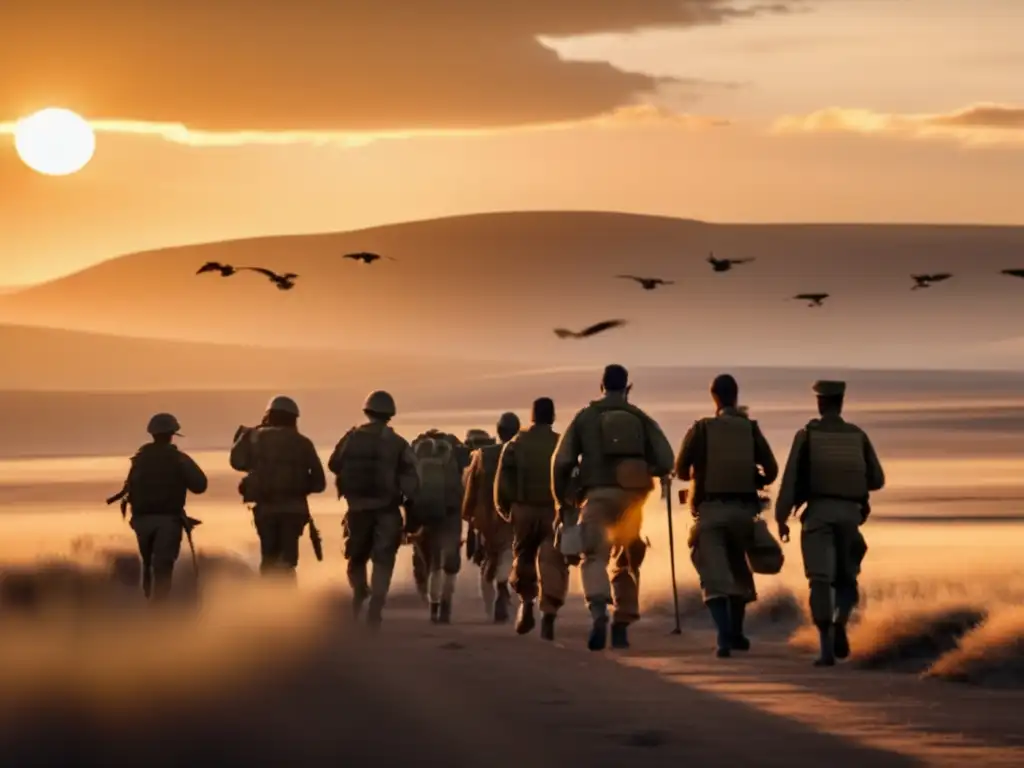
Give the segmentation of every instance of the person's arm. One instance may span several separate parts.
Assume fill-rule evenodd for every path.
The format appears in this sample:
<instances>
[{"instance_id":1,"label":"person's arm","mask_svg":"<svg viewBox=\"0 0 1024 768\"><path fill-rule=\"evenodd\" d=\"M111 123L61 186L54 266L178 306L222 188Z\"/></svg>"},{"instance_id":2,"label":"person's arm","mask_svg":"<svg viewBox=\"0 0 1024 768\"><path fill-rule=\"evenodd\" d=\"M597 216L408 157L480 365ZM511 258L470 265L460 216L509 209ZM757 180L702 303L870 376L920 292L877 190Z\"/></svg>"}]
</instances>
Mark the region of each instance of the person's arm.
<instances>
[{"instance_id":1,"label":"person's arm","mask_svg":"<svg viewBox=\"0 0 1024 768\"><path fill-rule=\"evenodd\" d=\"M872 492L880 490L885 486L885 475L879 459L875 450L869 438L865 432L864 437L864 452L867 468L867 472L868 490Z\"/></svg>"},{"instance_id":2,"label":"person's arm","mask_svg":"<svg viewBox=\"0 0 1024 768\"><path fill-rule=\"evenodd\" d=\"M352 432L350 429L337 443L328 461L328 470L336 475L340 473L342 468L344 452L345 447Z\"/></svg>"},{"instance_id":3,"label":"person's arm","mask_svg":"<svg viewBox=\"0 0 1024 768\"><path fill-rule=\"evenodd\" d=\"M806 430L800 430L796 434L787 460L775 505L775 518L780 527L784 526L798 504L797 495L801 458L806 441Z\"/></svg>"},{"instance_id":4,"label":"person's arm","mask_svg":"<svg viewBox=\"0 0 1024 768\"><path fill-rule=\"evenodd\" d=\"M416 458L411 447L403 439L403 447L399 458L398 469L398 483L401 494L407 500L414 500L419 491L420 482L416 462Z\"/></svg>"},{"instance_id":5,"label":"person's arm","mask_svg":"<svg viewBox=\"0 0 1024 768\"><path fill-rule=\"evenodd\" d=\"M326 478L324 468L321 460L312 441L307 438L305 440L307 456L306 460L309 474L309 494L315 494L322 493L326 488Z\"/></svg>"},{"instance_id":6,"label":"person's arm","mask_svg":"<svg viewBox=\"0 0 1024 768\"><path fill-rule=\"evenodd\" d=\"M515 439L505 444L500 452L493 491L495 509L500 517L507 521L511 521L511 509L514 498L514 490L517 484L517 473L515 451Z\"/></svg>"},{"instance_id":7,"label":"person's arm","mask_svg":"<svg viewBox=\"0 0 1024 768\"><path fill-rule=\"evenodd\" d=\"M482 458L480 450L472 451L469 466L464 474L465 479L461 513L461 518L471 524L475 519L477 501L480 490L480 483L482 479Z\"/></svg>"},{"instance_id":8,"label":"person's arm","mask_svg":"<svg viewBox=\"0 0 1024 768\"><path fill-rule=\"evenodd\" d=\"M184 479L188 491L197 495L202 494L208 489L208 480L206 475L194 460L184 452L180 452Z\"/></svg>"},{"instance_id":9,"label":"person's arm","mask_svg":"<svg viewBox=\"0 0 1024 768\"><path fill-rule=\"evenodd\" d=\"M578 465L582 447L579 433L578 422L583 411L579 411L559 439L552 458L551 472L552 492L557 505L561 505L568 501L567 496L571 484L573 471Z\"/></svg>"},{"instance_id":10,"label":"person's arm","mask_svg":"<svg viewBox=\"0 0 1024 768\"><path fill-rule=\"evenodd\" d=\"M252 433L250 429L246 429L239 434L232 447L229 456L229 462L232 469L241 472L245 472L249 471L251 460L251 437Z\"/></svg>"},{"instance_id":11,"label":"person's arm","mask_svg":"<svg viewBox=\"0 0 1024 768\"><path fill-rule=\"evenodd\" d=\"M672 447L659 424L648 416L646 422L645 436L647 441L647 457L652 477L665 478L673 472L674 466L674 455Z\"/></svg>"},{"instance_id":12,"label":"person's arm","mask_svg":"<svg viewBox=\"0 0 1024 768\"><path fill-rule=\"evenodd\" d=\"M698 443L697 437L700 430L700 422L695 422L689 429L683 439L675 462L674 473L677 479L684 481L690 481L693 477L696 455L696 450Z\"/></svg>"},{"instance_id":13,"label":"person's arm","mask_svg":"<svg viewBox=\"0 0 1024 768\"><path fill-rule=\"evenodd\" d=\"M777 479L779 472L779 468L776 459L768 442L761 430L757 422L753 422L753 434L754 440L755 462L761 469L763 473L765 484L769 485Z\"/></svg>"}]
</instances>

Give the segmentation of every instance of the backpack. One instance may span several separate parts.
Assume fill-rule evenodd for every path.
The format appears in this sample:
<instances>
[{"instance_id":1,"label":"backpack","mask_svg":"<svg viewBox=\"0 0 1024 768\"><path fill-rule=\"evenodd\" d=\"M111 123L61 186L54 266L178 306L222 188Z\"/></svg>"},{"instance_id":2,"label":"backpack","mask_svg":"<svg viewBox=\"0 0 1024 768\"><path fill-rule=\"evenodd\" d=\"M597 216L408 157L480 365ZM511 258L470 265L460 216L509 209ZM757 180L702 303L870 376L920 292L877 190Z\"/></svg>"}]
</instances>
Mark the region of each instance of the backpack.
<instances>
[{"instance_id":1,"label":"backpack","mask_svg":"<svg viewBox=\"0 0 1024 768\"><path fill-rule=\"evenodd\" d=\"M245 483L246 501L259 503L303 498L308 494L310 482L303 437L296 430L288 428L263 426L256 429L251 436L253 461L251 470Z\"/></svg>"},{"instance_id":2,"label":"backpack","mask_svg":"<svg viewBox=\"0 0 1024 768\"><path fill-rule=\"evenodd\" d=\"M397 492L394 467L388 465L384 431L365 428L356 428L350 432L343 448L341 467L336 479L339 494L347 498L370 499L391 499Z\"/></svg>"},{"instance_id":3,"label":"backpack","mask_svg":"<svg viewBox=\"0 0 1024 768\"><path fill-rule=\"evenodd\" d=\"M516 501L529 505L548 506L555 504L552 488L551 471L552 458L560 435L552 431L528 431L520 433L514 440L514 449L516 480Z\"/></svg>"},{"instance_id":4,"label":"backpack","mask_svg":"<svg viewBox=\"0 0 1024 768\"><path fill-rule=\"evenodd\" d=\"M616 481L620 488L627 490L649 491L653 486L646 458L646 430L643 420L633 411L623 408L600 410L598 421L601 451L606 460L610 462L614 469Z\"/></svg>"},{"instance_id":5,"label":"backpack","mask_svg":"<svg viewBox=\"0 0 1024 768\"><path fill-rule=\"evenodd\" d=\"M160 444L150 443L142 447L131 460L131 468L127 480L129 501L133 514L177 514L185 508L187 492L180 454L174 444Z\"/></svg>"},{"instance_id":6,"label":"backpack","mask_svg":"<svg viewBox=\"0 0 1024 768\"><path fill-rule=\"evenodd\" d=\"M448 476L453 465L450 456L431 456L418 459L418 470L420 478L420 488L414 505L417 519L421 523L435 522L444 518L447 514L449 505Z\"/></svg>"}]
</instances>

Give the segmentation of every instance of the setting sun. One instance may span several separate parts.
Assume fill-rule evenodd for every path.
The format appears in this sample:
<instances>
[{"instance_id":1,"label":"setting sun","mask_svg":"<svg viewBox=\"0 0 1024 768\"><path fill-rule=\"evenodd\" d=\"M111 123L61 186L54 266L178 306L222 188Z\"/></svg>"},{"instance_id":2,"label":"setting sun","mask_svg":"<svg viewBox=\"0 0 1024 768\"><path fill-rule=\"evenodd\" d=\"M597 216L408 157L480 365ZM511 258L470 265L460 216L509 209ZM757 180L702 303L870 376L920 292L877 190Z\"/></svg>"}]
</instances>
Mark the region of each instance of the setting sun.
<instances>
[{"instance_id":1,"label":"setting sun","mask_svg":"<svg viewBox=\"0 0 1024 768\"><path fill-rule=\"evenodd\" d=\"M70 110L59 108L47 108L18 121L14 133L15 148L20 158L27 166L40 173L53 176L62 176L76 173L86 166L94 155L96 143L95 134L86 120Z\"/></svg>"}]
</instances>

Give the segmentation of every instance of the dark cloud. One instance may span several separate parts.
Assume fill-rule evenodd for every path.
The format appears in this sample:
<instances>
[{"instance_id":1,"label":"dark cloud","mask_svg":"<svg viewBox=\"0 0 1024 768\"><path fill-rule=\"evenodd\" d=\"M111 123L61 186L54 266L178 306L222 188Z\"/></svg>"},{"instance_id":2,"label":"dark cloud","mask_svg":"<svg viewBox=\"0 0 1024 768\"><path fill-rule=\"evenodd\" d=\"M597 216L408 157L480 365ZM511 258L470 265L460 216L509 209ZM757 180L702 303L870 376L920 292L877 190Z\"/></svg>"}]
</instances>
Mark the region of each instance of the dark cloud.
<instances>
[{"instance_id":1,"label":"dark cloud","mask_svg":"<svg viewBox=\"0 0 1024 768\"><path fill-rule=\"evenodd\" d=\"M938 126L955 128L1000 129L1017 130L1024 129L1024 107L988 104L974 106L946 115L931 118L928 123Z\"/></svg>"},{"instance_id":2,"label":"dark cloud","mask_svg":"<svg viewBox=\"0 0 1024 768\"><path fill-rule=\"evenodd\" d=\"M6 84L0 93L0 122L49 104L66 105L95 118L179 122L210 130L475 128L578 119L606 112L656 88L663 81L643 74L625 73L605 63L566 62L536 41L538 36L556 37L723 23L735 17L786 11L785 3L733 6L731 0L293 0L91 0L34 0L4 8L0 28L0 67Z\"/></svg>"}]
</instances>

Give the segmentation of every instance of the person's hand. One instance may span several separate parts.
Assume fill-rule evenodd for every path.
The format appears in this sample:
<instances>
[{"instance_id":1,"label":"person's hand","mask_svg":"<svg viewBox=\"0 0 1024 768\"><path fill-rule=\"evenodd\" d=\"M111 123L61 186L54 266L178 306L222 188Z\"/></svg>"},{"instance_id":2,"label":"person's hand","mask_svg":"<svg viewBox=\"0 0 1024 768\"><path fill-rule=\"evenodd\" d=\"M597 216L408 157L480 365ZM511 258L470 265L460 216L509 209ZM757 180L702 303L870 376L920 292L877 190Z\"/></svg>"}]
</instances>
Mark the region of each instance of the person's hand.
<instances>
[{"instance_id":1,"label":"person's hand","mask_svg":"<svg viewBox=\"0 0 1024 768\"><path fill-rule=\"evenodd\" d=\"M786 522L778 522L778 531L781 542L788 542L790 539L790 528Z\"/></svg>"}]
</instances>

